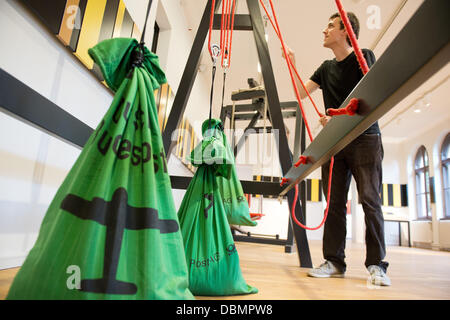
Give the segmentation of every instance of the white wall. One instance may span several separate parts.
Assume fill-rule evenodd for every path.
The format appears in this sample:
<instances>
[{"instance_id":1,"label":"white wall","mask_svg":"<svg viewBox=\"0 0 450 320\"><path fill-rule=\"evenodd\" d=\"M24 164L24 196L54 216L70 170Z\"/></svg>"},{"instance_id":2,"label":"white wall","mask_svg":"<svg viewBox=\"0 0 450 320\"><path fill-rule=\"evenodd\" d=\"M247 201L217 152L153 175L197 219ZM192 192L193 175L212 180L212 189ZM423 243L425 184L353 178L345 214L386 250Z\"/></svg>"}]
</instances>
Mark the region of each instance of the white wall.
<instances>
[{"instance_id":1,"label":"white wall","mask_svg":"<svg viewBox=\"0 0 450 320\"><path fill-rule=\"evenodd\" d=\"M35 242L42 219L57 190L80 153L80 150L5 114L0 112L0 206L0 269L19 266ZM67 50L63 46L29 10L17 0L0 1L0 67L94 129L109 107L113 97L111 93ZM147 46L151 46L154 22L157 17L158 4L163 8L168 20L165 26L169 25L168 37L161 39L167 46L167 55L161 58L170 85L176 92L192 43L192 35L189 33L179 1L154 1L148 24L148 29L145 41ZM186 114L193 124L200 123L208 114L209 88L205 87L204 80L200 74L192 91ZM145 9L139 0L125 0L129 11L141 29L145 19ZM182 169L177 161L169 161L169 172ZM174 190L175 200L178 206L183 194ZM182 171L184 176L190 173Z\"/></svg>"},{"instance_id":2,"label":"white wall","mask_svg":"<svg viewBox=\"0 0 450 320\"><path fill-rule=\"evenodd\" d=\"M81 151L3 113L0 113L0 213L0 269L20 265L36 239L42 219L52 198ZM112 96L106 88L98 82L72 54L62 46L56 38L24 7L17 1L0 1L0 67L91 127L96 127L112 100Z\"/></svg>"},{"instance_id":3,"label":"white wall","mask_svg":"<svg viewBox=\"0 0 450 320\"><path fill-rule=\"evenodd\" d=\"M447 230L447 222L439 220L444 217L443 207L442 180L440 166L440 151L443 140L450 129L448 125L449 118L448 115L440 121L436 121L436 124L426 132L415 136L403 143L402 147L404 151L403 156L404 169L407 174L408 183L409 219L417 219L417 215L415 199L415 188L414 161L418 148L423 145L427 150L429 158L430 173L430 177L435 177L436 203L431 205L432 213L432 217L431 221L412 221L412 241L418 243L418 245L427 246L437 249L442 248L441 244L448 247L448 243L450 243L450 234L447 232L439 232L442 230Z\"/></svg>"}]
</instances>

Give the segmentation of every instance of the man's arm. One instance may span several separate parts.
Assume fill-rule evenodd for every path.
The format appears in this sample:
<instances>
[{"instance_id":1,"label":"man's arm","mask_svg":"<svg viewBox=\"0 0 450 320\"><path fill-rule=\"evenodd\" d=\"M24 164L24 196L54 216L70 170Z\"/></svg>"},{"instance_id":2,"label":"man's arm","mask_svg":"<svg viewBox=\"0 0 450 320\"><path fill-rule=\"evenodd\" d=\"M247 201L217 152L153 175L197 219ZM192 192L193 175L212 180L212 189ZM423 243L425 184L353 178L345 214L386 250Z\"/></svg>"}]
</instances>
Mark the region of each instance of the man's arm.
<instances>
[{"instance_id":1,"label":"man's arm","mask_svg":"<svg viewBox=\"0 0 450 320\"><path fill-rule=\"evenodd\" d=\"M310 94L311 94L319 88L319 84L318 84L311 80L309 80L305 83L304 83L307 90ZM300 81L296 76L295 78L296 84L299 91L300 97L302 100L306 98L308 96L306 91L304 89ZM296 66L295 53L289 48L287 48L287 52L290 59L293 65ZM284 53L282 49L282 55L284 59Z\"/></svg>"}]
</instances>

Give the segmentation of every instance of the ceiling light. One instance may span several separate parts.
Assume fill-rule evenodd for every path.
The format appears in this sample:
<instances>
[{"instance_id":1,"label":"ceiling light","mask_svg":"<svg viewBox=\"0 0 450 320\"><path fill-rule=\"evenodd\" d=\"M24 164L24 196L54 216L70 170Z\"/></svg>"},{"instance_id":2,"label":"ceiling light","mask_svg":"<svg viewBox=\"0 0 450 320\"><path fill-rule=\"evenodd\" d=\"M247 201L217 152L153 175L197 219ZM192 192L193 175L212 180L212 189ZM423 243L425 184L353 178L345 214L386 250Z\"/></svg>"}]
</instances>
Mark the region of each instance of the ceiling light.
<instances>
[{"instance_id":1,"label":"ceiling light","mask_svg":"<svg viewBox=\"0 0 450 320\"><path fill-rule=\"evenodd\" d=\"M258 73L261 73L261 66L259 62L258 61L258 66L257 67Z\"/></svg>"},{"instance_id":2,"label":"ceiling light","mask_svg":"<svg viewBox=\"0 0 450 320\"><path fill-rule=\"evenodd\" d=\"M414 111L415 113L419 113L422 111L419 109L415 109Z\"/></svg>"}]
</instances>

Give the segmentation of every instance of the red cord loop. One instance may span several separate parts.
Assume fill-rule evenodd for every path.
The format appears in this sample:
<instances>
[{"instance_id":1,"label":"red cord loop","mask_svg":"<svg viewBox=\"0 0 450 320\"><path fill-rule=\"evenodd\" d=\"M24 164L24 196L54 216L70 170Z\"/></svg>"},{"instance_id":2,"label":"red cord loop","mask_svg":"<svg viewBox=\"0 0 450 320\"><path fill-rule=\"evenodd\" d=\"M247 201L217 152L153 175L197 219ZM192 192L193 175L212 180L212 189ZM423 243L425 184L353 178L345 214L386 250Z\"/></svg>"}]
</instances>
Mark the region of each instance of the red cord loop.
<instances>
[{"instance_id":1,"label":"red cord loop","mask_svg":"<svg viewBox=\"0 0 450 320\"><path fill-rule=\"evenodd\" d=\"M356 114L359 108L359 100L354 98L352 98L350 102L345 108L335 109L331 108L327 109L327 114L330 116L334 116L347 115L352 116Z\"/></svg>"},{"instance_id":2,"label":"red cord loop","mask_svg":"<svg viewBox=\"0 0 450 320\"><path fill-rule=\"evenodd\" d=\"M332 157L331 160L329 170L329 178L327 194L327 206L324 212L324 216L321 223L316 227L315 228L311 228L304 225L297 219L295 213L295 209L298 198L298 185L295 186L295 195L294 200L291 211L291 215L294 222L298 225L304 229L308 230L313 231L320 229L324 224L327 218L329 210L330 197L331 193L331 188L332 174L334 163L334 157Z\"/></svg>"},{"instance_id":3,"label":"red cord loop","mask_svg":"<svg viewBox=\"0 0 450 320\"><path fill-rule=\"evenodd\" d=\"M300 156L298 161L294 165L297 169L300 165L304 164L307 164L311 162L310 159L310 157L304 156Z\"/></svg>"}]
</instances>

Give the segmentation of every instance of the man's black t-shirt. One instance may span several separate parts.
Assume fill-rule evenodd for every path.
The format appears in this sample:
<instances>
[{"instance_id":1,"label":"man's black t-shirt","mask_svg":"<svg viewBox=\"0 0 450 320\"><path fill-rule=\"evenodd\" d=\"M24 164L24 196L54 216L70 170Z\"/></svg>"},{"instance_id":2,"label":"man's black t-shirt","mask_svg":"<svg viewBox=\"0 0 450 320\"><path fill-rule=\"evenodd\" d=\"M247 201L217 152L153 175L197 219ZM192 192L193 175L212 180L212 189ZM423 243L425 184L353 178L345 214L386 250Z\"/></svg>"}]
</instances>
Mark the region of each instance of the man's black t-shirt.
<instances>
[{"instance_id":1,"label":"man's black t-shirt","mask_svg":"<svg viewBox=\"0 0 450 320\"><path fill-rule=\"evenodd\" d=\"M310 79L319 85L322 90L323 94L325 109L332 108L339 108L352 91L363 77L363 74L359 66L355 53L353 52L343 60L338 62L336 59L326 61L318 68ZM374 54L371 50L363 49L363 53L369 67L370 67L375 63L376 59ZM363 133L370 134L381 133L377 121Z\"/></svg>"}]
</instances>

